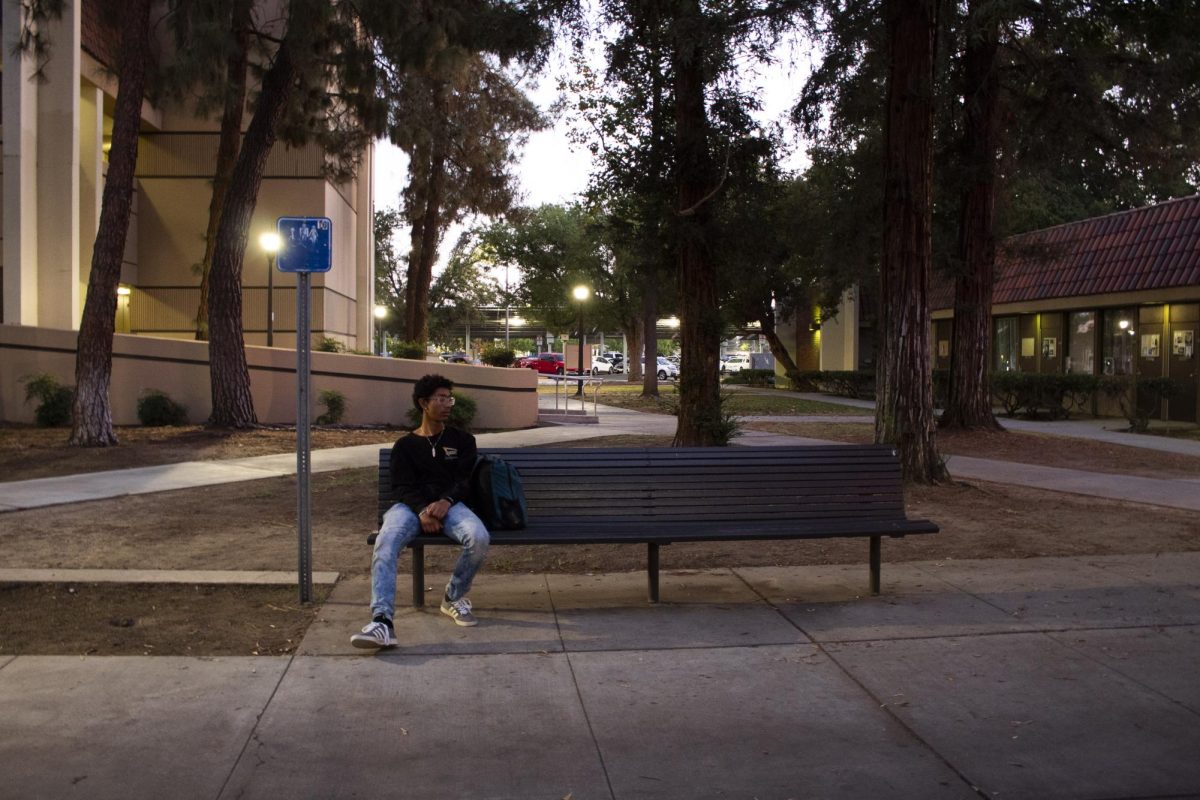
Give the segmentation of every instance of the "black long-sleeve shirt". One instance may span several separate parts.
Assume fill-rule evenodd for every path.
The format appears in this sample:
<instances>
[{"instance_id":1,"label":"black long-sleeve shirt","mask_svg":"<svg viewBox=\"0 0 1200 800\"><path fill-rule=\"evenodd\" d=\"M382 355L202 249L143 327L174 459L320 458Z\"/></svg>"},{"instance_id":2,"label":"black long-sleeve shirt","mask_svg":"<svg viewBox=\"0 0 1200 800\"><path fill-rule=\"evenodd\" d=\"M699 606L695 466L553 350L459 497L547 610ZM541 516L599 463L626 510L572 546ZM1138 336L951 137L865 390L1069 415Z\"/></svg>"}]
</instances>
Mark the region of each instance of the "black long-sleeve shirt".
<instances>
[{"instance_id":1,"label":"black long-sleeve shirt","mask_svg":"<svg viewBox=\"0 0 1200 800\"><path fill-rule=\"evenodd\" d=\"M427 437L412 433L397 440L393 446L390 457L392 494L394 500L405 504L418 513L431 503L443 498L452 503L467 500L470 476L477 456L477 445L472 435L456 428L447 427L438 435Z\"/></svg>"}]
</instances>

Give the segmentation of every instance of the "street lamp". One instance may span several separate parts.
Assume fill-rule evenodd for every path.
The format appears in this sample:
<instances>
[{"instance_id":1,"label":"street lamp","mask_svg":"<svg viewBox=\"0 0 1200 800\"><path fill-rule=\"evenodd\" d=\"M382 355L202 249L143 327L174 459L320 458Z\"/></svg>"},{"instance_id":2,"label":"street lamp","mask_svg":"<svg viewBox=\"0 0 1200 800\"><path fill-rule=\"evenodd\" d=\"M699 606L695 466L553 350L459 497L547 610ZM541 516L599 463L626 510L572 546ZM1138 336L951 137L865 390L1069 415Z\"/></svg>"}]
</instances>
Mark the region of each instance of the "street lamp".
<instances>
[{"instance_id":1,"label":"street lamp","mask_svg":"<svg viewBox=\"0 0 1200 800\"><path fill-rule=\"evenodd\" d=\"M389 312L387 306L381 305L375 305L373 314L376 320L376 325L379 342L379 355L385 355L384 338L384 334L382 326L383 320L387 317Z\"/></svg>"},{"instance_id":2,"label":"street lamp","mask_svg":"<svg viewBox=\"0 0 1200 800\"><path fill-rule=\"evenodd\" d=\"M583 316L584 304L590 295L590 289L584 285L579 285L573 288L572 292L574 299L579 303L579 335L578 358L578 370L579 378L576 395L582 397L583 393L584 349L584 323Z\"/></svg>"},{"instance_id":3,"label":"street lamp","mask_svg":"<svg viewBox=\"0 0 1200 800\"><path fill-rule=\"evenodd\" d=\"M273 330L274 326L273 303L273 276L276 254L281 247L282 243L281 237L275 232L265 232L259 236L259 244L267 255L268 261L267 334L267 347L273 347Z\"/></svg>"}]
</instances>

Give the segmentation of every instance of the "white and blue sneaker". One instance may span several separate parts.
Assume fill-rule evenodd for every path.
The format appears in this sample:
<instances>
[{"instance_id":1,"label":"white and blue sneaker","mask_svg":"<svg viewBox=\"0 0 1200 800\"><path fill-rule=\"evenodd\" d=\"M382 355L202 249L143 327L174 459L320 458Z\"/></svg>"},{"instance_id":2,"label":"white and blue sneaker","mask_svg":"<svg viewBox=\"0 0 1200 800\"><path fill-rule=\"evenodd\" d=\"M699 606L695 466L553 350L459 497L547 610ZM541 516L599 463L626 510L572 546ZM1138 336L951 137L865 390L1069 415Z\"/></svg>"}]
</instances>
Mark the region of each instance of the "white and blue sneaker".
<instances>
[{"instance_id":1,"label":"white and blue sneaker","mask_svg":"<svg viewBox=\"0 0 1200 800\"><path fill-rule=\"evenodd\" d=\"M455 622L459 626L469 627L477 625L478 621L471 612L471 601L464 597L454 601L443 599L440 608L441 612L451 617Z\"/></svg>"},{"instance_id":2,"label":"white and blue sneaker","mask_svg":"<svg viewBox=\"0 0 1200 800\"><path fill-rule=\"evenodd\" d=\"M392 628L385 623L377 621L373 621L362 628L362 632L352 635L351 642L354 647L368 649L391 647L397 644Z\"/></svg>"}]
</instances>

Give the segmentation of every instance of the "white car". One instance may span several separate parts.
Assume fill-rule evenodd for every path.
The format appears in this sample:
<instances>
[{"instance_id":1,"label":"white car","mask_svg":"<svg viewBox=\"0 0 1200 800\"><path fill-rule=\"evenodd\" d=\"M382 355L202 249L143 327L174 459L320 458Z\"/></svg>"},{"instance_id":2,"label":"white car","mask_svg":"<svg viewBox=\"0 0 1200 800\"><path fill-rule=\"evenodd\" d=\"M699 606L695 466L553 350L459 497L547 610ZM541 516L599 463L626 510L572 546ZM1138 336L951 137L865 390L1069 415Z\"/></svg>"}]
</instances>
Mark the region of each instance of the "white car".
<instances>
[{"instance_id":1,"label":"white car","mask_svg":"<svg viewBox=\"0 0 1200 800\"><path fill-rule=\"evenodd\" d=\"M752 363L751 354L738 352L732 355L724 364L723 371L729 373L739 372L743 369L747 369L752 368Z\"/></svg>"},{"instance_id":2,"label":"white car","mask_svg":"<svg viewBox=\"0 0 1200 800\"><path fill-rule=\"evenodd\" d=\"M597 356L592 361L591 373L594 377L599 374L610 374L622 371L610 359L603 356Z\"/></svg>"},{"instance_id":3,"label":"white car","mask_svg":"<svg viewBox=\"0 0 1200 800\"><path fill-rule=\"evenodd\" d=\"M674 380L679 378L679 371L678 367L666 358L662 356L657 356L657 377L661 380L671 379Z\"/></svg>"}]
</instances>

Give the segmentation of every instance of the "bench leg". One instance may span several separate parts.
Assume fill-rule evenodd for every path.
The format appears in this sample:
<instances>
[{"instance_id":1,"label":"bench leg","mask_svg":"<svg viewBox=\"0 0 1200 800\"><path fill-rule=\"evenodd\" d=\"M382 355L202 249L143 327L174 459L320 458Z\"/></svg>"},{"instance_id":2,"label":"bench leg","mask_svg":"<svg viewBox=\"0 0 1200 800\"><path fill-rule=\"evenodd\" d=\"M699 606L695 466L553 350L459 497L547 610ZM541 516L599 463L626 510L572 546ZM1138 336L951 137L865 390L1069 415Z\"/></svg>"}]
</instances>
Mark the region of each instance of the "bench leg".
<instances>
[{"instance_id":1,"label":"bench leg","mask_svg":"<svg viewBox=\"0 0 1200 800\"><path fill-rule=\"evenodd\" d=\"M649 602L654 603L659 603L659 544L655 543L648 543L648 556L647 561Z\"/></svg>"},{"instance_id":2,"label":"bench leg","mask_svg":"<svg viewBox=\"0 0 1200 800\"><path fill-rule=\"evenodd\" d=\"M869 564L870 572L870 590L872 595L879 595L881 586L881 536L870 536Z\"/></svg>"},{"instance_id":3,"label":"bench leg","mask_svg":"<svg viewBox=\"0 0 1200 800\"><path fill-rule=\"evenodd\" d=\"M413 559L412 570L413 586L413 607L422 607L424 604L424 550L423 545L414 545L411 547Z\"/></svg>"}]
</instances>

